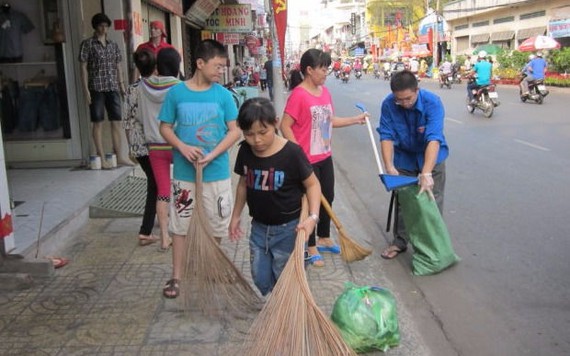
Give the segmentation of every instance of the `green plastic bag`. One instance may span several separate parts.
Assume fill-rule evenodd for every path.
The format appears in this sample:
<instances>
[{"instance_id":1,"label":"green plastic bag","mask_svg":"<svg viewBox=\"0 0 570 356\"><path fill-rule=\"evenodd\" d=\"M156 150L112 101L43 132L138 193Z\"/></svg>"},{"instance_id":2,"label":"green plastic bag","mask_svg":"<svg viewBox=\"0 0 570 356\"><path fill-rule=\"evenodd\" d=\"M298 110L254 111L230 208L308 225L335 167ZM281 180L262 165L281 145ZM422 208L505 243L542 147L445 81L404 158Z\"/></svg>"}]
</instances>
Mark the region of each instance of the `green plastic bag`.
<instances>
[{"instance_id":1,"label":"green plastic bag","mask_svg":"<svg viewBox=\"0 0 570 356\"><path fill-rule=\"evenodd\" d=\"M359 287L350 283L346 283L344 292L336 299L331 316L332 321L336 324L345 342L357 353L368 352L375 350L387 351L390 347L398 346L400 341L396 302L390 291L384 288L367 286Z\"/></svg>"},{"instance_id":2,"label":"green plastic bag","mask_svg":"<svg viewBox=\"0 0 570 356\"><path fill-rule=\"evenodd\" d=\"M428 275L437 273L449 267L459 261L459 257L455 253L451 243L449 233L435 201L431 199L427 193L419 194L419 186L415 185L402 188L397 191L398 197L398 201L401 207L401 211L410 242L415 250L412 259L412 267L414 275Z\"/></svg>"}]
</instances>

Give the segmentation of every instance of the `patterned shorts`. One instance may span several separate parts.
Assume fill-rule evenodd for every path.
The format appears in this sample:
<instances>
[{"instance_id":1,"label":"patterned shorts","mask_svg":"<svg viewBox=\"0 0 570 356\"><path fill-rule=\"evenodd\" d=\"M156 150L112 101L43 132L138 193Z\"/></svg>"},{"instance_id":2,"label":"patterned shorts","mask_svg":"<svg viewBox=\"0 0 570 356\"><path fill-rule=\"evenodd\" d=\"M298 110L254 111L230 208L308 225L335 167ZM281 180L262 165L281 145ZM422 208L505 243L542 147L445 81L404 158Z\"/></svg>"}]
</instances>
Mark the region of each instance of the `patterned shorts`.
<instances>
[{"instance_id":1,"label":"patterned shorts","mask_svg":"<svg viewBox=\"0 0 570 356\"><path fill-rule=\"evenodd\" d=\"M232 198L231 179L218 181L203 183L203 207L213 230L214 236L224 238L228 236L228 229L233 205ZM173 201L171 205L169 229L172 234L186 236L188 229L190 220L195 203L195 183L186 181L174 180L174 188Z\"/></svg>"}]
</instances>

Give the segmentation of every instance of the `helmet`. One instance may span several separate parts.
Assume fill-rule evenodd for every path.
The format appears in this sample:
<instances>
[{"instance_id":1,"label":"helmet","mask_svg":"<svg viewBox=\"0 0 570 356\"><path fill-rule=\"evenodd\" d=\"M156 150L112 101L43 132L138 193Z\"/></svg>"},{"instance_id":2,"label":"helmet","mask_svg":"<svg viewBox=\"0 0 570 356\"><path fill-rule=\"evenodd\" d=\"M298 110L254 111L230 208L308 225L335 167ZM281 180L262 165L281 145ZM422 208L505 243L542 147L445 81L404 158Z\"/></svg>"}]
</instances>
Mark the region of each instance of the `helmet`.
<instances>
[{"instance_id":1,"label":"helmet","mask_svg":"<svg viewBox=\"0 0 570 356\"><path fill-rule=\"evenodd\" d=\"M528 59L531 60L535 58L535 56L536 55L532 54L530 55L529 55Z\"/></svg>"},{"instance_id":2,"label":"helmet","mask_svg":"<svg viewBox=\"0 0 570 356\"><path fill-rule=\"evenodd\" d=\"M487 57L487 55L486 51L483 50L479 51L478 56L478 58L479 58L483 59Z\"/></svg>"},{"instance_id":3,"label":"helmet","mask_svg":"<svg viewBox=\"0 0 570 356\"><path fill-rule=\"evenodd\" d=\"M540 51L539 50L536 54L536 56L541 57L543 56L543 53Z\"/></svg>"}]
</instances>

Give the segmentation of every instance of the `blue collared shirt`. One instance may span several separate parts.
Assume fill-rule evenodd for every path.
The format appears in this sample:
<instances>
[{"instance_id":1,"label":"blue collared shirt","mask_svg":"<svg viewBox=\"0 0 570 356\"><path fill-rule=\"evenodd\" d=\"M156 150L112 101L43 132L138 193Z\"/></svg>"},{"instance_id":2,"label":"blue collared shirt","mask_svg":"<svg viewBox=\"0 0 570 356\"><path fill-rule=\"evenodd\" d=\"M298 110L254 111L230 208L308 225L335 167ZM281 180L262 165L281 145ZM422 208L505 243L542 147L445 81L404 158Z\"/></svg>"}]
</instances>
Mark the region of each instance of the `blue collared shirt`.
<instances>
[{"instance_id":1,"label":"blue collared shirt","mask_svg":"<svg viewBox=\"0 0 570 356\"><path fill-rule=\"evenodd\" d=\"M438 96L426 90L419 89L416 104L410 109L406 109L396 104L394 95L390 94L385 98L381 106L380 124L377 129L381 141L388 140L394 143L394 167L412 171L421 171L424 161L425 149L430 141L439 141L440 145L436 164L443 162L450 153L443 133L445 116L443 104Z\"/></svg>"}]
</instances>

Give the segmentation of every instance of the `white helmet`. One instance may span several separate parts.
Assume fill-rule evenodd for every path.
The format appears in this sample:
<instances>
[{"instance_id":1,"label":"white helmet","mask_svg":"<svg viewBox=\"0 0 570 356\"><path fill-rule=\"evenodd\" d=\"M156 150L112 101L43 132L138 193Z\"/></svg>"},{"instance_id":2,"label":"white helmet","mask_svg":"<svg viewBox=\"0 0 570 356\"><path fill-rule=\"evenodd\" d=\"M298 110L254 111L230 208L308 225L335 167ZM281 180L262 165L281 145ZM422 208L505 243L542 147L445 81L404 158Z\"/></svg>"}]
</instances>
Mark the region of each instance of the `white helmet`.
<instances>
[{"instance_id":1,"label":"white helmet","mask_svg":"<svg viewBox=\"0 0 570 356\"><path fill-rule=\"evenodd\" d=\"M479 50L478 57L479 58L486 58L487 54L487 52L483 50L481 50L480 52Z\"/></svg>"},{"instance_id":2,"label":"white helmet","mask_svg":"<svg viewBox=\"0 0 570 356\"><path fill-rule=\"evenodd\" d=\"M535 54L539 57L542 57L543 55L544 54L540 51L539 51Z\"/></svg>"},{"instance_id":3,"label":"white helmet","mask_svg":"<svg viewBox=\"0 0 570 356\"><path fill-rule=\"evenodd\" d=\"M533 54L529 55L528 59L531 60L532 60L536 57L534 56L536 55Z\"/></svg>"}]
</instances>

